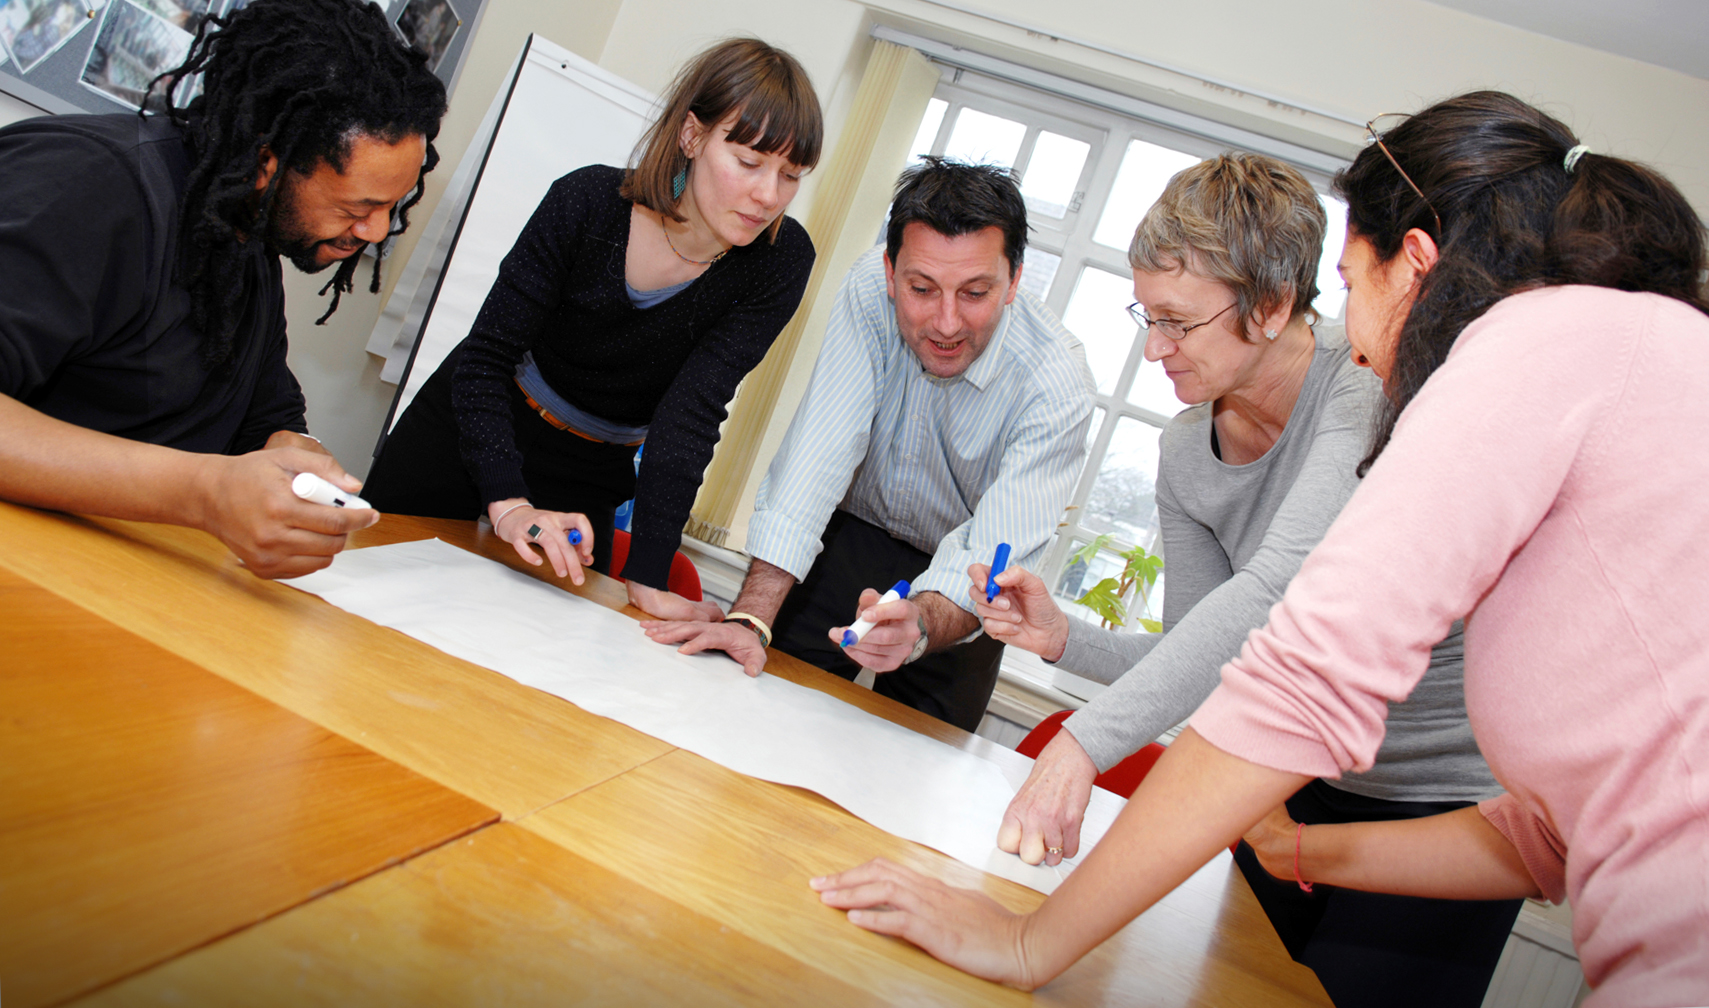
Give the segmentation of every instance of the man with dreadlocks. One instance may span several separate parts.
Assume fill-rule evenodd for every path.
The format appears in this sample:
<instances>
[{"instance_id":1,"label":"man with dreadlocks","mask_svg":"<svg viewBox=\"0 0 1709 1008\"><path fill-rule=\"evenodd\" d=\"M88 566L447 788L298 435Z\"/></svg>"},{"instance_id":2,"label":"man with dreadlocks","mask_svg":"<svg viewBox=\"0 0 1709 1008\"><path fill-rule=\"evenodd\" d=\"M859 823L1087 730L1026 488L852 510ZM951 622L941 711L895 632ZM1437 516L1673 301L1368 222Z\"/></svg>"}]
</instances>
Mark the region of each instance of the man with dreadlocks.
<instances>
[{"instance_id":1,"label":"man with dreadlocks","mask_svg":"<svg viewBox=\"0 0 1709 1008\"><path fill-rule=\"evenodd\" d=\"M293 576L324 567L350 532L378 520L375 511L336 509L300 501L289 490L294 475L309 471L353 491L361 487L308 435L301 389L287 367L280 255L311 274L334 265L332 310L351 285L362 248L391 234L391 220L419 198L421 178L438 160L432 144L445 108L445 91L421 54L402 45L377 6L360 0L259 0L225 19L210 18L199 32L183 65L164 75L165 114L41 117L0 129L0 498L42 507L196 527L216 535L261 577ZM200 72L204 93L182 108L171 102L172 83Z\"/></svg>"}]
</instances>

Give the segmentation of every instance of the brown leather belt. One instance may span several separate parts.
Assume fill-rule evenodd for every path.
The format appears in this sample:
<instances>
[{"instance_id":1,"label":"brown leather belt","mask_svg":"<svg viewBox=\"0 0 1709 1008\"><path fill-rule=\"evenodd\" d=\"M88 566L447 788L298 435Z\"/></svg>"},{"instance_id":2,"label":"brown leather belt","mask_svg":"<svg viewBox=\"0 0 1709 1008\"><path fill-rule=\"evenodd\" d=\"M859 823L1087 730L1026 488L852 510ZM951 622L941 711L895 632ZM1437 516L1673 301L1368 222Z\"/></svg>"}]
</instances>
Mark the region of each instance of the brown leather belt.
<instances>
[{"instance_id":1,"label":"brown leather belt","mask_svg":"<svg viewBox=\"0 0 1709 1008\"><path fill-rule=\"evenodd\" d=\"M546 422L555 428L596 443L611 443L585 433L558 418L547 409L537 403L517 379L516 385L522 393L529 407L533 410ZM645 442L641 440L624 443L625 447L632 447L639 446Z\"/></svg>"}]
</instances>

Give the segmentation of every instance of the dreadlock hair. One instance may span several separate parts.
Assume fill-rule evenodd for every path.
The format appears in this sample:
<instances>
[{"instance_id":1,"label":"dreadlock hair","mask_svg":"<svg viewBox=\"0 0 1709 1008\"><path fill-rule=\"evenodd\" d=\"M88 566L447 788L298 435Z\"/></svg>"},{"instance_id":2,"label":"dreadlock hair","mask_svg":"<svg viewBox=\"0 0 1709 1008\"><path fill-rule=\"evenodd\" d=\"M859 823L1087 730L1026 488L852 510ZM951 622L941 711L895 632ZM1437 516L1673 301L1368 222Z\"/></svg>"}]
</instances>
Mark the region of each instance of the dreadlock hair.
<instances>
[{"instance_id":1,"label":"dreadlock hair","mask_svg":"<svg viewBox=\"0 0 1709 1008\"><path fill-rule=\"evenodd\" d=\"M1564 158L1579 143L1565 124L1511 95L1481 90L1447 99L1417 113L1381 135L1393 163L1374 142L1334 178L1334 190L1348 202L1349 232L1369 241L1379 262L1391 262L1413 227L1432 235L1440 254L1434 267L1421 278L1397 340L1391 373L1385 384L1387 402L1369 452L1356 471L1363 477L1387 444L1399 415L1443 361L1462 330L1504 297L1536 287L1578 284L1671 296L1709 314L1701 277L1706 263L1703 226L1684 197L1668 180L1647 167L1612 156L1584 153L1569 171ZM1418 184L1417 194L1396 169L1397 165ZM1439 233L1429 207L1440 215Z\"/></svg>"},{"instance_id":2,"label":"dreadlock hair","mask_svg":"<svg viewBox=\"0 0 1709 1008\"><path fill-rule=\"evenodd\" d=\"M164 112L184 131L191 158L180 224L181 243L175 279L192 294L192 320L203 332L203 361L211 368L229 359L239 319L238 303L243 287L243 257L236 254L242 237L258 241L269 232L279 184L286 170L309 176L323 161L342 173L356 137L369 136L394 144L413 134L426 138L426 155L416 187L396 208L395 236L407 227L407 210L422 198L422 179L439 161L433 144L446 106L445 86L427 69L427 56L400 41L378 6L365 0L258 0L226 17L208 17L199 27L184 63L155 80L164 87ZM351 290L359 255L345 258L320 293L333 292L332 303L315 324L323 324L337 309L341 294ZM201 73L204 91L182 108L172 100L179 83ZM255 185L264 147L278 158L278 167L258 199ZM380 262L376 256L370 291L380 290Z\"/></svg>"}]
</instances>

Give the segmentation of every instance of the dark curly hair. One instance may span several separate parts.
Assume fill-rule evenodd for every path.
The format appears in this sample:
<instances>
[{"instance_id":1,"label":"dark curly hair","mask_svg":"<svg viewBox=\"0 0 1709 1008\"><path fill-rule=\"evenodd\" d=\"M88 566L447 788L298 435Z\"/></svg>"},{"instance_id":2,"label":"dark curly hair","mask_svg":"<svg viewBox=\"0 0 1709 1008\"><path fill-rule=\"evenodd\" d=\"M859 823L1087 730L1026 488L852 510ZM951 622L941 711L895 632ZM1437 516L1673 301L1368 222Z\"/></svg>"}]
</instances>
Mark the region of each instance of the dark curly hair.
<instances>
[{"instance_id":1,"label":"dark curly hair","mask_svg":"<svg viewBox=\"0 0 1709 1008\"><path fill-rule=\"evenodd\" d=\"M427 69L427 56L401 42L378 6L363 0L258 0L224 18L208 17L199 27L184 63L155 80L165 93L164 113L183 129L191 157L181 218L176 280L191 293L193 322L203 331L203 359L212 367L230 358L243 286L243 258L236 254L242 236L268 235L284 171L310 175L323 162L342 172L355 138L366 135L392 144L415 134L427 139L426 156L415 189L396 207L395 235L407 227L407 210L422 198L422 179L439 161L433 143L446 107L445 86ZM321 293L333 292L332 303L316 323L321 325L336 311L341 293L351 291L359 255L343 260ZM204 91L183 108L173 102L174 83L200 73ZM263 147L277 157L279 168L258 198L255 187ZM379 262L376 257L370 291L380 290Z\"/></svg>"},{"instance_id":2,"label":"dark curly hair","mask_svg":"<svg viewBox=\"0 0 1709 1008\"><path fill-rule=\"evenodd\" d=\"M1391 374L1385 384L1388 402L1359 475L1364 475L1387 444L1400 413L1443 361L1460 332L1504 297L1537 287L1578 284L1668 295L1709 314L1702 279L1705 263L1704 229L1688 202L1668 180L1645 166L1611 156L1584 152L1569 173L1564 159L1579 142L1564 124L1512 95L1481 90L1442 101L1401 122L1381 136L1384 145L1429 201L1424 204L1376 144L1370 145L1334 179L1334 190L1348 202L1349 231L1370 242L1377 258L1386 264L1400 251L1405 233L1416 227L1431 235L1440 249L1437 263L1421 280L1397 341Z\"/></svg>"}]
</instances>

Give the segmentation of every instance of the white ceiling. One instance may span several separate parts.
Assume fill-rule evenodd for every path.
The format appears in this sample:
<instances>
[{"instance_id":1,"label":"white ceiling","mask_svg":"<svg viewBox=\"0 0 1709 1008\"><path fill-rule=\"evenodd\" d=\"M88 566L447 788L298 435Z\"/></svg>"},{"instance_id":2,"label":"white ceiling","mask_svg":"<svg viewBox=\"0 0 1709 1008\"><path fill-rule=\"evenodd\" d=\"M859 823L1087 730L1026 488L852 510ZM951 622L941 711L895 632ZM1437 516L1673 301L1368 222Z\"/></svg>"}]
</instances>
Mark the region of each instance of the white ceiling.
<instances>
[{"instance_id":1,"label":"white ceiling","mask_svg":"<svg viewBox=\"0 0 1709 1008\"><path fill-rule=\"evenodd\" d=\"M1704 0L1430 0L1435 3L1509 25L1607 52L1673 69L1695 77L1709 79L1709 3Z\"/></svg>"}]
</instances>

